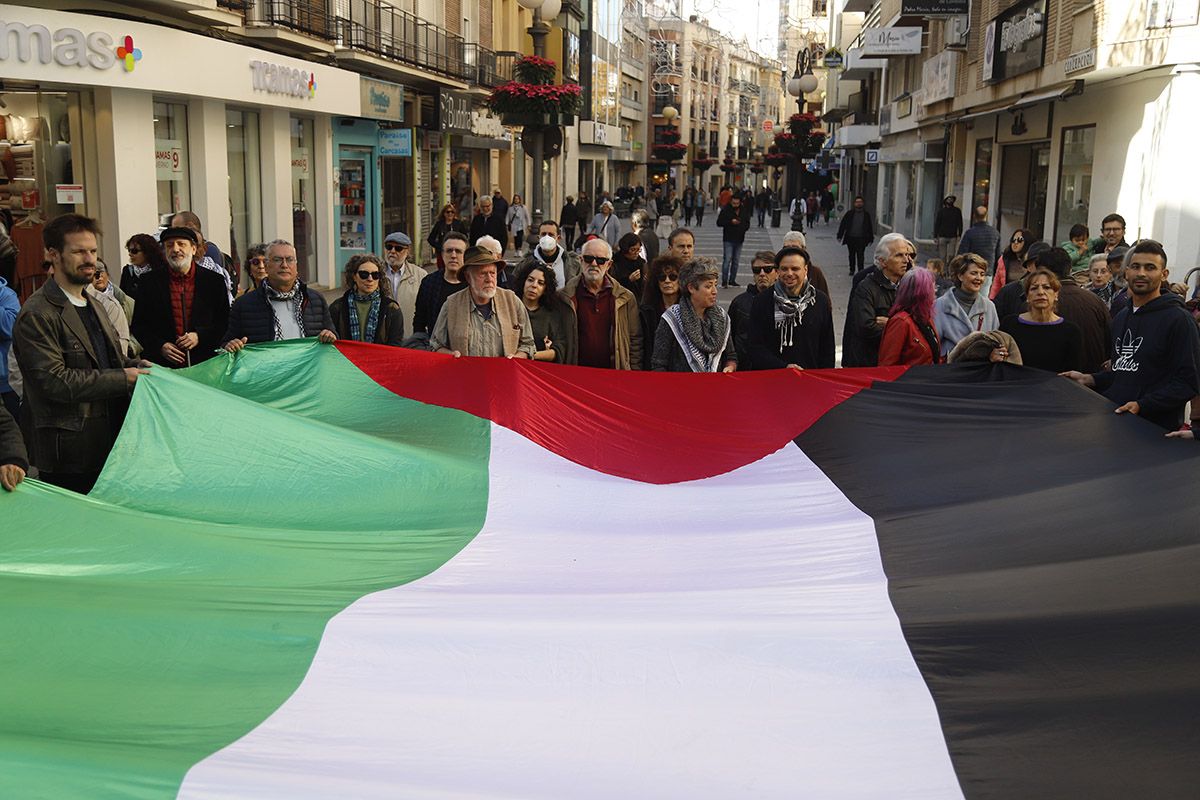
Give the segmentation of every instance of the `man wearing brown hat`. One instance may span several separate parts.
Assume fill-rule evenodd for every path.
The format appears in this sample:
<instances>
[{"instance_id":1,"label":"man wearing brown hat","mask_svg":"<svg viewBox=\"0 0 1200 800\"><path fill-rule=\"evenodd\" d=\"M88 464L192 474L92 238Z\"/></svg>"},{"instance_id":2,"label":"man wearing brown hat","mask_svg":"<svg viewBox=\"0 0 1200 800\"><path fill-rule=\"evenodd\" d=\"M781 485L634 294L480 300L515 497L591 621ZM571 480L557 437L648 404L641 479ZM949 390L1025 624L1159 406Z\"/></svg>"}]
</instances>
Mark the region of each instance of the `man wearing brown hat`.
<instances>
[{"instance_id":1,"label":"man wearing brown hat","mask_svg":"<svg viewBox=\"0 0 1200 800\"><path fill-rule=\"evenodd\" d=\"M466 253L460 275L467 283L467 290L454 293L443 304L430 337L431 348L437 352L452 354L456 357L469 356L519 358L532 358L536 350L530 321L525 306L514 293L497 285L499 270L503 268L503 261L490 251L481 247L472 247Z\"/></svg>"},{"instance_id":2,"label":"man wearing brown hat","mask_svg":"<svg viewBox=\"0 0 1200 800\"><path fill-rule=\"evenodd\" d=\"M147 358L166 367L175 368L190 366L210 358L222 344L230 313L224 281L213 271L196 267L195 260L200 241L196 233L188 227L172 227L165 230L160 237L168 265L168 269L154 268L142 278L131 327L132 334L143 347Z\"/></svg>"}]
</instances>

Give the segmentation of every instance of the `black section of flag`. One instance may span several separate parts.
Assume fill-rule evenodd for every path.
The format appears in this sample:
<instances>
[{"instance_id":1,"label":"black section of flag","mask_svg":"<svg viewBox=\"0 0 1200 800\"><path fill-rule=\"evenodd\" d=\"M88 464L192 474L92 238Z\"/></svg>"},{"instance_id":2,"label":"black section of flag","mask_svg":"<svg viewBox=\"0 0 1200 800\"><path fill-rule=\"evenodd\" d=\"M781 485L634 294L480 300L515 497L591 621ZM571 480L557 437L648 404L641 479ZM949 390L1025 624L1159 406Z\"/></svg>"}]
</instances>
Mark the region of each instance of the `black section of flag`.
<instances>
[{"instance_id":1,"label":"black section of flag","mask_svg":"<svg viewBox=\"0 0 1200 800\"><path fill-rule=\"evenodd\" d=\"M1158 427L1129 416L1116 416L1106 400L1059 377L1016 367L916 368L894 383L879 383L833 409L795 441L852 501L875 520L889 591L913 655L934 697L958 778L968 798L1193 798L1200 796L1200 443L1166 439Z\"/></svg>"}]
</instances>

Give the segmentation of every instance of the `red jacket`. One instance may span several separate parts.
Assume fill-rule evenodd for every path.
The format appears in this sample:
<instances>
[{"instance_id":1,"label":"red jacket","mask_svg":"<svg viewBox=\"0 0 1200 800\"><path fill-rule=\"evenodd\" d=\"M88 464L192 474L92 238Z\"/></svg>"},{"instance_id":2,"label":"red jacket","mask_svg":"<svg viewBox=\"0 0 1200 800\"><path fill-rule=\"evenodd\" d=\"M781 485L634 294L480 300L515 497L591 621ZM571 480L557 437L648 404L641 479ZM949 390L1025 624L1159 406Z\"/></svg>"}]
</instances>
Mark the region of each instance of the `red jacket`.
<instances>
[{"instance_id":1,"label":"red jacket","mask_svg":"<svg viewBox=\"0 0 1200 800\"><path fill-rule=\"evenodd\" d=\"M914 365L940 363L940 341L934 328L934 335L939 344L931 350L929 343L912 317L908 312L901 311L890 318L884 329L879 349L878 364L882 366L895 365Z\"/></svg>"}]
</instances>

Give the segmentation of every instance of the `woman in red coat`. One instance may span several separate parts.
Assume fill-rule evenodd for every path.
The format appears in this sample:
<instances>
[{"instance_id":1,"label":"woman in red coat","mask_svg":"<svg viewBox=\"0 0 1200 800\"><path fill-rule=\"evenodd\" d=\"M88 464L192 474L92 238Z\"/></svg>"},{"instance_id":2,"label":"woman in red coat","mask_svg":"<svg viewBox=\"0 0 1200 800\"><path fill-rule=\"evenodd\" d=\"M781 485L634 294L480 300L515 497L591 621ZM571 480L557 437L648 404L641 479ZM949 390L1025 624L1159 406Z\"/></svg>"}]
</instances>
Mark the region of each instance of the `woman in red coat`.
<instances>
[{"instance_id":1,"label":"woman in red coat","mask_svg":"<svg viewBox=\"0 0 1200 800\"><path fill-rule=\"evenodd\" d=\"M899 283L894 303L889 312L889 318L884 329L879 350L878 365L915 365L940 363L940 340L933 322L933 307L936 294L936 283L933 273L923 268L913 268L906 273Z\"/></svg>"}]
</instances>

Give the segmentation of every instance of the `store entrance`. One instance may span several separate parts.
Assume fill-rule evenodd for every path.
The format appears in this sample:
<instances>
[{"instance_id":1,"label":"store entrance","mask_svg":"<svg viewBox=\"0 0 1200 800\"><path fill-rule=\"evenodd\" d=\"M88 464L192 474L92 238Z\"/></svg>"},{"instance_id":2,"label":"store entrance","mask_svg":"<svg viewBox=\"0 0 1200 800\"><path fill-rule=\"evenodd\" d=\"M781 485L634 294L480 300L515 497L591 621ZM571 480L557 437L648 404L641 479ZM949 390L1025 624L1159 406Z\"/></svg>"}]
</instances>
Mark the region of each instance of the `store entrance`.
<instances>
[{"instance_id":1,"label":"store entrance","mask_svg":"<svg viewBox=\"0 0 1200 800\"><path fill-rule=\"evenodd\" d=\"M97 185L86 186L83 150L83 115L91 113L91 92L22 90L8 88L0 93L0 219L19 251L16 257L0 263L0 273L24 301L46 278L42 263L42 232L45 222L63 213L88 213L88 202L96 199ZM121 265L109 265L118 275Z\"/></svg>"},{"instance_id":2,"label":"store entrance","mask_svg":"<svg viewBox=\"0 0 1200 800\"><path fill-rule=\"evenodd\" d=\"M1004 242L1016 229L1025 228L1032 232L1036 240L1042 240L1044 233L1051 144L1047 141L1026 144L1008 145L1004 147L1001 178L999 228Z\"/></svg>"},{"instance_id":3,"label":"store entrance","mask_svg":"<svg viewBox=\"0 0 1200 800\"><path fill-rule=\"evenodd\" d=\"M370 148L342 146L338 152L339 187L338 249L337 258L338 271L354 255L371 252L377 239L372 211L374 207L367 199L376 197L374 184L373 153Z\"/></svg>"}]
</instances>

